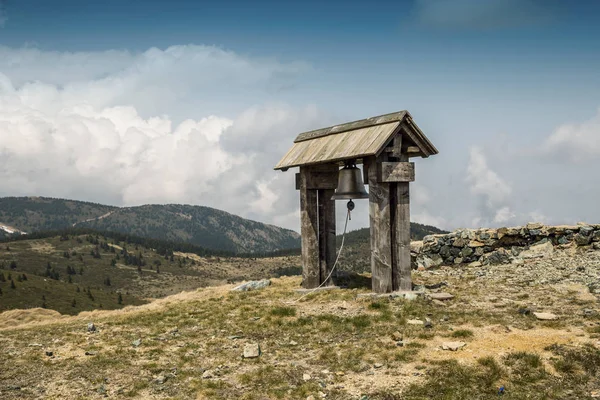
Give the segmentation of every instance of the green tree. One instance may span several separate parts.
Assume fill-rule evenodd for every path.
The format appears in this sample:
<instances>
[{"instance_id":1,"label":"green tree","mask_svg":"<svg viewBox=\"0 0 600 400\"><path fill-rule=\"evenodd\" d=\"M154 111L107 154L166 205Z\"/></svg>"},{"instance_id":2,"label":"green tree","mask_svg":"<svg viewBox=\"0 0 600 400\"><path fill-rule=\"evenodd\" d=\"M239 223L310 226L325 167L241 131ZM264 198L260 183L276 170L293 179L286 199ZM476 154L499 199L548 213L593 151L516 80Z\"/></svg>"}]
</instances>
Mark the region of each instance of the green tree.
<instances>
[{"instance_id":1,"label":"green tree","mask_svg":"<svg viewBox=\"0 0 600 400\"><path fill-rule=\"evenodd\" d=\"M76 307L76 299L74 298L71 303L72 308L73 307Z\"/></svg>"},{"instance_id":2,"label":"green tree","mask_svg":"<svg viewBox=\"0 0 600 400\"><path fill-rule=\"evenodd\" d=\"M119 293L118 296L118 303L119 305L123 304L123 298L121 293Z\"/></svg>"},{"instance_id":3,"label":"green tree","mask_svg":"<svg viewBox=\"0 0 600 400\"><path fill-rule=\"evenodd\" d=\"M111 281L109 277L107 276L104 281L104 284L107 286L111 286Z\"/></svg>"},{"instance_id":4,"label":"green tree","mask_svg":"<svg viewBox=\"0 0 600 400\"><path fill-rule=\"evenodd\" d=\"M17 268L17 264L15 260L12 260L10 264L10 269L15 270Z\"/></svg>"},{"instance_id":5,"label":"green tree","mask_svg":"<svg viewBox=\"0 0 600 400\"><path fill-rule=\"evenodd\" d=\"M6 282L6 279L3 272L0 272L0 282Z\"/></svg>"},{"instance_id":6,"label":"green tree","mask_svg":"<svg viewBox=\"0 0 600 400\"><path fill-rule=\"evenodd\" d=\"M13 280L11 278L11 289L16 289L16 286Z\"/></svg>"}]
</instances>

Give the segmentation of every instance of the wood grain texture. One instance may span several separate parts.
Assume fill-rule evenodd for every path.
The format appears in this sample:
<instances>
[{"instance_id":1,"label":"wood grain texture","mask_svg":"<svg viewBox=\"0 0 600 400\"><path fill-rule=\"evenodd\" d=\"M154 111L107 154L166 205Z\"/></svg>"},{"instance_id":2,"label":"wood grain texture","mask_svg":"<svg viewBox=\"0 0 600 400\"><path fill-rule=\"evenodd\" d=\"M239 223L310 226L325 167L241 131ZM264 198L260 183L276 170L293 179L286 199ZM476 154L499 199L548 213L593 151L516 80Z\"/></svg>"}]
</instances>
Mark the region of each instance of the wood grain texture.
<instances>
[{"instance_id":1,"label":"wood grain texture","mask_svg":"<svg viewBox=\"0 0 600 400\"><path fill-rule=\"evenodd\" d=\"M381 162L379 170L380 169L381 173L378 178L380 182L411 182L415 180L415 171L413 162Z\"/></svg>"},{"instance_id":2,"label":"wood grain texture","mask_svg":"<svg viewBox=\"0 0 600 400\"><path fill-rule=\"evenodd\" d=\"M392 122L402 121L406 115L408 111L401 111L393 113L387 114L355 121L320 129L315 130L299 134L293 142L302 142L300 141L310 140L321 137L344 132L347 131L370 127L377 125L385 124Z\"/></svg>"},{"instance_id":3,"label":"wood grain texture","mask_svg":"<svg viewBox=\"0 0 600 400\"><path fill-rule=\"evenodd\" d=\"M328 189L318 190L319 224L319 249L320 279L320 284L329 285L334 284L334 276L326 280L334 265L336 256L336 229L335 206L335 201L331 199L335 191Z\"/></svg>"},{"instance_id":4,"label":"wood grain texture","mask_svg":"<svg viewBox=\"0 0 600 400\"><path fill-rule=\"evenodd\" d=\"M374 155L380 151L394 134L399 126L399 122L393 122L391 123L368 127L295 143L292 147L276 166L275 169L281 169L299 166L305 166L318 164L331 163L348 159L355 159L362 158Z\"/></svg>"},{"instance_id":5,"label":"wood grain texture","mask_svg":"<svg viewBox=\"0 0 600 400\"><path fill-rule=\"evenodd\" d=\"M304 168L300 168L300 196L301 218L301 247L302 275L303 277L302 286L307 289L319 287L320 282L319 242L318 237L318 213L317 190L305 188L311 170Z\"/></svg>"},{"instance_id":6,"label":"wood grain texture","mask_svg":"<svg viewBox=\"0 0 600 400\"><path fill-rule=\"evenodd\" d=\"M397 285L393 290L412 290L411 268L410 247L410 201L409 182L400 182L395 184L396 197L394 225L392 228L395 232L394 259L395 263L394 268L394 281ZM408 160L408 154L403 154L399 159L403 161Z\"/></svg>"},{"instance_id":7,"label":"wood grain texture","mask_svg":"<svg viewBox=\"0 0 600 400\"><path fill-rule=\"evenodd\" d=\"M390 228L389 183L379 183L377 177L377 169L374 164L376 163L375 157L365 160L368 164L369 188L369 208L371 252L372 290L377 293L386 293L392 291L392 248Z\"/></svg>"}]
</instances>

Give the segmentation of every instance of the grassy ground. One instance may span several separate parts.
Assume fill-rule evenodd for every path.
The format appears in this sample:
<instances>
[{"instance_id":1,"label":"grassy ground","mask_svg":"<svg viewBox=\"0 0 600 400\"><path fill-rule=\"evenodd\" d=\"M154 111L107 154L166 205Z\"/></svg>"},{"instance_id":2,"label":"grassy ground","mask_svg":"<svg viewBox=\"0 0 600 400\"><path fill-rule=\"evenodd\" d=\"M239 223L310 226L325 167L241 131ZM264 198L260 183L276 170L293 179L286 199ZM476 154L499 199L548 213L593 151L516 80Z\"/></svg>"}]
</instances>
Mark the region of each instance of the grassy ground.
<instances>
[{"instance_id":1,"label":"grassy ground","mask_svg":"<svg viewBox=\"0 0 600 400\"><path fill-rule=\"evenodd\" d=\"M600 352L596 346L599 332L597 312L584 318L571 310L584 307L596 310L596 300L542 287L502 294L515 302L544 302L553 305L547 310L560 314L559 321L538 321L533 316L520 314L515 304L507 305L489 296L495 282L475 284L442 273L415 276L416 282L430 284L445 279L457 298L443 304L422 298L415 301L361 298L357 294L370 292L368 287L314 293L302 298L293 290L301 283L298 277L274 279L271 286L261 291L241 293L228 291L232 286L205 288L155 301L149 304L112 311L98 311L60 319L30 316L29 324L2 330L0 337L0 395L3 399L30 398L92 398L261 399L303 399L325 395L330 399L487 399L497 398L499 387L504 386L507 399L589 399L600 387ZM255 359L243 359L245 344L260 344L262 355ZM468 343L463 349L453 352L441 350L442 342L458 340ZM432 320L432 327L408 324L410 319ZM95 322L99 332L87 333L87 322ZM403 339L403 346L396 345L399 338Z\"/></svg>"}]
</instances>

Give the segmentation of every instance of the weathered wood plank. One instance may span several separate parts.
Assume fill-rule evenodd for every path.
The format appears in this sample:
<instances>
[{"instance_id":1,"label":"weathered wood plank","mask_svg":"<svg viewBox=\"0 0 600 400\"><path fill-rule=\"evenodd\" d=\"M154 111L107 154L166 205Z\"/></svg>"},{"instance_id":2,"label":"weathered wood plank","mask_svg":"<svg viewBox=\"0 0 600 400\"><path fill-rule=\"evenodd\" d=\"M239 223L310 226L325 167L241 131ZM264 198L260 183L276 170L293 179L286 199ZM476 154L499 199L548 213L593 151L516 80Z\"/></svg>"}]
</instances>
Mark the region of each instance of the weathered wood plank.
<instances>
[{"instance_id":1,"label":"weathered wood plank","mask_svg":"<svg viewBox=\"0 0 600 400\"><path fill-rule=\"evenodd\" d=\"M313 171L307 176L307 180L306 185L307 189L328 189L333 190L337 188L338 170L337 165L334 165L335 169L334 171L325 172L323 171ZM300 175L298 172L296 175L296 190L300 190L301 184L301 180Z\"/></svg>"},{"instance_id":2,"label":"weathered wood plank","mask_svg":"<svg viewBox=\"0 0 600 400\"><path fill-rule=\"evenodd\" d=\"M396 121L401 121L407 113L406 111L397 112L347 123L319 129L299 134L294 141L295 143L326 136L331 134L340 133L347 131L359 129L376 125L384 124Z\"/></svg>"},{"instance_id":3,"label":"weathered wood plank","mask_svg":"<svg viewBox=\"0 0 600 400\"><path fill-rule=\"evenodd\" d=\"M287 153L274 168L277 169L282 169L300 166L304 166L334 162L355 158L357 159L374 155L382 149L389 139L399 129L399 122L392 122L387 124L379 125L319 138L312 140L295 143Z\"/></svg>"},{"instance_id":4,"label":"weathered wood plank","mask_svg":"<svg viewBox=\"0 0 600 400\"><path fill-rule=\"evenodd\" d=\"M411 268L410 247L410 211L409 182L400 182L396 184L396 208L393 228L395 232L394 259L395 263L394 274L394 280L398 286L393 290L412 290ZM400 159L405 162L409 156L405 154Z\"/></svg>"},{"instance_id":5,"label":"weathered wood plank","mask_svg":"<svg viewBox=\"0 0 600 400\"><path fill-rule=\"evenodd\" d=\"M392 291L392 247L390 229L389 183L379 183L377 177L376 159L374 157L364 161L368 162L369 192L369 207L371 252L372 290L377 293L386 293Z\"/></svg>"},{"instance_id":6,"label":"weathered wood plank","mask_svg":"<svg viewBox=\"0 0 600 400\"><path fill-rule=\"evenodd\" d=\"M413 162L383 162L379 165L381 173L378 178L380 182L411 182L415 180L415 171Z\"/></svg>"},{"instance_id":7,"label":"weathered wood plank","mask_svg":"<svg viewBox=\"0 0 600 400\"><path fill-rule=\"evenodd\" d=\"M301 244L302 248L301 252L302 270L303 280L301 285L305 288L314 288L319 286L320 282L319 242L318 237L318 213L317 190L307 188L307 183L309 179L310 169L300 167L300 196L301 218Z\"/></svg>"},{"instance_id":8,"label":"weathered wood plank","mask_svg":"<svg viewBox=\"0 0 600 400\"><path fill-rule=\"evenodd\" d=\"M319 256L320 270L320 284L328 285L333 284L333 276L326 280L334 265L336 256L336 229L335 206L335 201L330 199L334 195L334 190L327 189L318 191L319 217L319 244L320 252Z\"/></svg>"}]
</instances>

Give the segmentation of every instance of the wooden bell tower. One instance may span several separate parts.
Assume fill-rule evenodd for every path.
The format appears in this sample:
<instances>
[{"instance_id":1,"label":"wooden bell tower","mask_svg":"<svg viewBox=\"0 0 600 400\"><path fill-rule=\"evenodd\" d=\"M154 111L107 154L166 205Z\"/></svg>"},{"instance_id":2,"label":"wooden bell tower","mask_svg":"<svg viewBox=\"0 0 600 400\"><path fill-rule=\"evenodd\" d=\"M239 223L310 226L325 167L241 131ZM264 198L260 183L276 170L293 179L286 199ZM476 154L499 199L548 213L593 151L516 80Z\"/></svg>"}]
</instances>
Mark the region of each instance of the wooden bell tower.
<instances>
[{"instance_id":1,"label":"wooden bell tower","mask_svg":"<svg viewBox=\"0 0 600 400\"><path fill-rule=\"evenodd\" d=\"M407 110L370 118L303 133L297 136L292 147L274 169L285 171L292 167L300 167L296 177L296 189L300 191L303 287L308 289L331 283L325 281L335 262L336 249L335 201L331 200L338 183L338 170L345 160L355 160L363 165L364 183L369 185L369 202L372 288L375 293L383 293L412 289L410 254L410 198L409 183L415 180L414 163L408 161L412 157L428 157L439 152L413 121Z\"/></svg>"}]
</instances>

